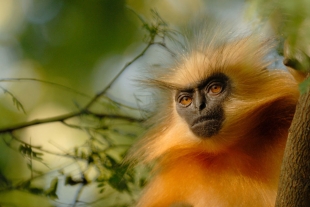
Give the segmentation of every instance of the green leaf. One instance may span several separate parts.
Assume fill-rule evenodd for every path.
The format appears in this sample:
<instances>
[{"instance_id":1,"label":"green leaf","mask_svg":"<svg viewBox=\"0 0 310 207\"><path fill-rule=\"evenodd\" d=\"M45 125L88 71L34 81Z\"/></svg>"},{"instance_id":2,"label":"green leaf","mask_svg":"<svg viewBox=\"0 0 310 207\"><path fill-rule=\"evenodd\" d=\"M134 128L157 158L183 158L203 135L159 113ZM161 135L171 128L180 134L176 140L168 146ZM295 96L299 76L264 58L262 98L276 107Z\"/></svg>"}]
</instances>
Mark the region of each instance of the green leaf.
<instances>
[{"instance_id":1,"label":"green leaf","mask_svg":"<svg viewBox=\"0 0 310 207\"><path fill-rule=\"evenodd\" d=\"M23 154L25 156L29 156L30 157L32 153L32 149L30 145L25 144L21 144L19 148L19 152Z\"/></svg>"},{"instance_id":2,"label":"green leaf","mask_svg":"<svg viewBox=\"0 0 310 207\"><path fill-rule=\"evenodd\" d=\"M125 179L123 179L123 177L118 174L114 174L108 181L111 186L120 192L126 191L130 191L129 190L128 184Z\"/></svg>"},{"instance_id":3,"label":"green leaf","mask_svg":"<svg viewBox=\"0 0 310 207\"><path fill-rule=\"evenodd\" d=\"M10 96L11 96L13 103L13 105L18 109L16 110L21 111L25 114L26 114L25 110L23 106L19 100L10 92L4 88L0 86L4 92L4 93L9 95Z\"/></svg>"},{"instance_id":4,"label":"green leaf","mask_svg":"<svg viewBox=\"0 0 310 207\"><path fill-rule=\"evenodd\" d=\"M28 180L24 182L19 186L23 189L25 189L29 188L29 187L31 183L31 182L32 181Z\"/></svg>"},{"instance_id":5,"label":"green leaf","mask_svg":"<svg viewBox=\"0 0 310 207\"><path fill-rule=\"evenodd\" d=\"M103 193L105 189L106 188L102 188L99 192L99 193Z\"/></svg>"},{"instance_id":6,"label":"green leaf","mask_svg":"<svg viewBox=\"0 0 310 207\"><path fill-rule=\"evenodd\" d=\"M144 187L146 184L146 179L145 178L141 178L139 181L139 185L140 187Z\"/></svg>"},{"instance_id":7,"label":"green leaf","mask_svg":"<svg viewBox=\"0 0 310 207\"><path fill-rule=\"evenodd\" d=\"M299 84L299 88L301 93L304 94L310 89L310 77L308 78L301 83Z\"/></svg>"},{"instance_id":8,"label":"green leaf","mask_svg":"<svg viewBox=\"0 0 310 207\"><path fill-rule=\"evenodd\" d=\"M97 185L98 188L102 187L106 184L103 183L101 183Z\"/></svg>"},{"instance_id":9,"label":"green leaf","mask_svg":"<svg viewBox=\"0 0 310 207\"><path fill-rule=\"evenodd\" d=\"M35 160L41 161L44 159L40 156L43 156L43 153L39 152L32 151L32 158Z\"/></svg>"},{"instance_id":10,"label":"green leaf","mask_svg":"<svg viewBox=\"0 0 310 207\"><path fill-rule=\"evenodd\" d=\"M57 177L55 178L51 181L49 189L48 188L45 192L45 195L51 198L52 199L58 199L58 196L56 192L57 190L58 183L58 179Z\"/></svg>"},{"instance_id":11,"label":"green leaf","mask_svg":"<svg viewBox=\"0 0 310 207\"><path fill-rule=\"evenodd\" d=\"M32 187L34 188L29 188L29 192L36 195L43 195L44 194L44 190L40 188L38 188Z\"/></svg>"}]
</instances>

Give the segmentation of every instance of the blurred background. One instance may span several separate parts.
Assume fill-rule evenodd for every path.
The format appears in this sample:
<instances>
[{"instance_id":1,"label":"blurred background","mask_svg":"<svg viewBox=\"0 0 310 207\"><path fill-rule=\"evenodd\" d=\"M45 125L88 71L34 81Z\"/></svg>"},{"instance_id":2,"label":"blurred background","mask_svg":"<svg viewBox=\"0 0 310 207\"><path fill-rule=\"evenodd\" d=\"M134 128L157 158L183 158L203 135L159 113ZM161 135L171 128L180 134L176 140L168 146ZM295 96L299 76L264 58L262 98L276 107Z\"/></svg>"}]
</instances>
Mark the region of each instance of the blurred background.
<instances>
[{"instance_id":1,"label":"blurred background","mask_svg":"<svg viewBox=\"0 0 310 207\"><path fill-rule=\"evenodd\" d=\"M302 51L309 56L309 48L303 45L309 45L309 22L309 4L305 1L274 1L256 0L252 1L230 0L211 1L203 0L46 0L2 0L0 4L0 181L0 206L113 206L130 206L136 199L148 176L146 167L128 168L122 161L127 150L145 130L142 122L148 115L144 107L152 102L147 91L141 89L135 80L150 67L160 67L164 64L168 64L172 55L168 49L171 43L168 37L187 25L200 14L250 25L264 24L271 34L285 38L290 37L291 48L302 47ZM149 43L160 42L149 47ZM99 92L101 96L96 97Z\"/></svg>"}]
</instances>

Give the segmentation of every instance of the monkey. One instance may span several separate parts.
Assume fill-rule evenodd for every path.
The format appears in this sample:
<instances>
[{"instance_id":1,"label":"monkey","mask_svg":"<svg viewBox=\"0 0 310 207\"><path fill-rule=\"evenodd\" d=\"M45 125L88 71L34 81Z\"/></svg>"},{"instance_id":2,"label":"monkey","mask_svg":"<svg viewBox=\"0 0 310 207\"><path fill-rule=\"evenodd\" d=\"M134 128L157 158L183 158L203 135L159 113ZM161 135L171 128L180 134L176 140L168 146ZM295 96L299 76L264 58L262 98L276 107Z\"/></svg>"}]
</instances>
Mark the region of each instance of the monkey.
<instances>
[{"instance_id":1,"label":"monkey","mask_svg":"<svg viewBox=\"0 0 310 207\"><path fill-rule=\"evenodd\" d=\"M152 77L147 78L144 82L158 90L155 97L156 103L154 115L149 121L150 127L143 138L132 148L130 158L142 163L153 163L152 175L142 194L136 206L141 207L171 207L175 206L212 207L269 207L274 206L283 154L290 125L293 118L299 94L298 85L290 73L281 69L268 69L273 60L265 59L274 46L274 39L263 38L259 35L253 34L225 36L227 34L209 36L203 30L193 42L189 41L178 57L174 65L167 69L153 72Z\"/></svg>"}]
</instances>

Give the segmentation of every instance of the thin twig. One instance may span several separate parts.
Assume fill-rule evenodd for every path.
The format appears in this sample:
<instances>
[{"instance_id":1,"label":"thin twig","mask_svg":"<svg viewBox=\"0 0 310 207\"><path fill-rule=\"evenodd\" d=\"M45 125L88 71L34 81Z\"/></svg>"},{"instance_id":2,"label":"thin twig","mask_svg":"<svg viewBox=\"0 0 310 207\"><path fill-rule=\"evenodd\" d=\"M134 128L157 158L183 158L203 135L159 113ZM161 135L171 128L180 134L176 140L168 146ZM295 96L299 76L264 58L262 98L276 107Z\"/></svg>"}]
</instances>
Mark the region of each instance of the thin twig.
<instances>
[{"instance_id":1,"label":"thin twig","mask_svg":"<svg viewBox=\"0 0 310 207\"><path fill-rule=\"evenodd\" d=\"M37 119L7 127L0 129L0 135L6 133L10 134L12 139L30 148L32 153L36 153L30 157L31 160L37 156L36 151L44 152L53 155L71 158L78 167L78 172L83 182L75 182L74 184L80 183L79 189L76 192L73 203L69 205L74 207L81 203L80 197L84 188L88 183L85 177L85 173L94 162L93 159L97 157L101 159L100 153L104 153L112 148L121 147L127 147L130 145L116 145L108 139L104 139L107 143L108 147L103 149L98 147L94 147L94 141L101 142L97 136L92 136L92 131L82 126L67 123L68 119L85 115L93 116L99 119L105 118L114 120L116 119L133 123L137 123L143 121L143 119L130 117L131 116L113 114L97 113L92 111L91 107L100 100L105 97L108 102L115 102L107 97L106 93L125 70L136 61L140 58L145 55L146 51L153 45L157 45L164 48L174 56L176 55L167 47L164 37L169 35L171 31L167 29L165 22L164 22L155 11L154 13L156 20L155 24L149 24L139 15L137 15L142 23L144 28L148 31L148 36L145 48L135 57L124 65L113 78L106 87L93 96L86 95L68 87L58 84L46 81L42 81L37 79L0 79L0 82L9 81L35 81L44 83L54 85L84 96L90 97L90 99L84 107L79 107L74 111L58 116L41 119ZM81 156L74 156L62 149L63 153L55 153L44 149L40 146L33 146L31 142L29 144L15 136L13 131L37 125L49 123L53 123L56 122L60 122L69 127L78 128L85 131L89 134L91 142L88 147L91 151L91 154L87 156L83 156L83 151ZM25 182L31 181L39 177L47 175L55 170L49 172L42 175L34 175L31 163L31 177ZM115 129L111 132L113 132L130 137L131 134ZM21 187L27 190L28 186L23 186L24 180L22 183L15 185L15 189L22 190ZM86 167L82 168L79 162L82 158L86 163ZM100 166L95 163L97 170L102 165L106 163L99 162ZM3 139L6 144L5 135ZM105 138L104 133L101 137ZM105 142L101 144L105 146ZM61 150L61 146L57 147ZM31 150L35 148L35 152ZM110 161L115 162L114 159ZM155 37L157 41L155 43ZM64 167L58 169L64 169Z\"/></svg>"},{"instance_id":2,"label":"thin twig","mask_svg":"<svg viewBox=\"0 0 310 207\"><path fill-rule=\"evenodd\" d=\"M60 88L62 88L68 91L70 91L76 94L86 97L91 98L91 96L89 95L74 89L64 85L53 82L43 80L32 78L2 78L1 77L0 82L14 82L19 81L17 82L23 81L27 81L38 82L51 85L56 86Z\"/></svg>"},{"instance_id":3,"label":"thin twig","mask_svg":"<svg viewBox=\"0 0 310 207\"><path fill-rule=\"evenodd\" d=\"M134 62L138 59L143 56L148 49L153 43L153 40L151 40L144 49L141 53L132 60L126 64L125 65L117 74L104 89L100 92L86 105L85 109L87 109L91 107L96 100L106 93L107 91L124 71L127 67L128 67Z\"/></svg>"},{"instance_id":4,"label":"thin twig","mask_svg":"<svg viewBox=\"0 0 310 207\"><path fill-rule=\"evenodd\" d=\"M143 56L148 49L153 43L154 42L149 42L142 52L131 61L126 64L111 81L105 88L90 100L88 104L83 108L79 111L66 114L54 117L52 117L44 119L37 119L24 123L22 123L8 127L7 127L0 129L0 133L12 132L12 131L32 126L47 123L58 122L62 122L70 118L71 118L82 115L83 114L90 113L88 110L100 97L104 95L107 91L113 84L118 77L122 74L125 69L138 59ZM115 118L122 118L122 116L112 115ZM132 121L136 121L135 119L131 119ZM108 116L110 115L105 115Z\"/></svg>"},{"instance_id":5,"label":"thin twig","mask_svg":"<svg viewBox=\"0 0 310 207\"><path fill-rule=\"evenodd\" d=\"M24 123L22 123L7 127L0 129L0 133L5 133L24 128L36 125L48 123L63 121L70 118L77 116L78 116L84 113L82 110L81 111L75 112L70 113L58 116L48 118L44 119L37 119Z\"/></svg>"}]
</instances>

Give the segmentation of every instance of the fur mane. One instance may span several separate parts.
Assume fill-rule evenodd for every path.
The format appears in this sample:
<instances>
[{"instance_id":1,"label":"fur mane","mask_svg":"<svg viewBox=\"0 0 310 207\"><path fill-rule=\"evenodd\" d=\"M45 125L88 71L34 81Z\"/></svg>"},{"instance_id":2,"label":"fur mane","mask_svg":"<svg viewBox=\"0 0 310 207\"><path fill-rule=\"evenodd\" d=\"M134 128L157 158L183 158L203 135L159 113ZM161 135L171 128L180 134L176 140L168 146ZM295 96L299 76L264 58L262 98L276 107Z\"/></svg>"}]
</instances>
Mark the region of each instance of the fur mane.
<instances>
[{"instance_id":1,"label":"fur mane","mask_svg":"<svg viewBox=\"0 0 310 207\"><path fill-rule=\"evenodd\" d=\"M266 56L274 46L274 40L261 37L253 34L236 38L226 37L221 32L220 35L209 36L204 29L193 42L189 40L185 52L180 53L174 66L163 71L151 71L151 77L143 81L146 85L157 89L156 100L160 101L156 103L154 116L148 121L149 129L142 139L132 148L129 158L144 163L148 163L159 158L163 160L165 155L174 156L176 160L181 157L190 154L196 154L205 153L211 155L218 154L231 147L239 140L246 139L255 130L259 130L263 122L271 123L275 121L283 123L283 130L287 130L294 113L295 107L299 94L297 90L296 83L289 73L278 69L271 70L267 69L271 62L266 60ZM188 87L199 82L216 73L223 73L231 79L232 85L232 91L230 97L225 103L225 119L222 130L216 135L210 139L199 139L189 130L187 124L180 118L175 109L174 94L177 89ZM261 115L263 110L270 113L275 113L275 120L269 120ZM290 117L281 117L281 110L289 111ZM285 108L281 107L281 102L287 103ZM275 133L286 133L281 130ZM248 127L244 128L245 122Z\"/></svg>"}]
</instances>

